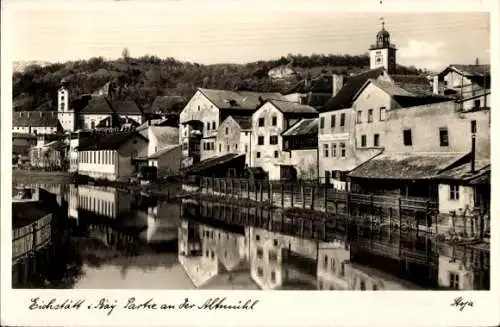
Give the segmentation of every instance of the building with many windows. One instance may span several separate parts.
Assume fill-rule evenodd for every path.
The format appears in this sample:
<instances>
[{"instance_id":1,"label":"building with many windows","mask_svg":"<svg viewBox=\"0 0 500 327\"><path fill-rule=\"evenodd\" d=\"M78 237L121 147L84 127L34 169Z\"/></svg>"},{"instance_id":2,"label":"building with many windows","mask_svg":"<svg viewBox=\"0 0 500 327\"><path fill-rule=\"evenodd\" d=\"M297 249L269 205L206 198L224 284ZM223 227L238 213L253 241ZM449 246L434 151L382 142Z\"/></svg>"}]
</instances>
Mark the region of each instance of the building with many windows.
<instances>
[{"instance_id":1,"label":"building with many windows","mask_svg":"<svg viewBox=\"0 0 500 327\"><path fill-rule=\"evenodd\" d=\"M312 107L292 102L276 100L269 100L262 105L252 116L252 138L251 167L260 167L267 172L269 179L274 180L281 179L282 174L288 175L289 158L290 154L283 152L283 140L282 133L286 131L302 119L318 117L318 112Z\"/></svg>"}]
</instances>

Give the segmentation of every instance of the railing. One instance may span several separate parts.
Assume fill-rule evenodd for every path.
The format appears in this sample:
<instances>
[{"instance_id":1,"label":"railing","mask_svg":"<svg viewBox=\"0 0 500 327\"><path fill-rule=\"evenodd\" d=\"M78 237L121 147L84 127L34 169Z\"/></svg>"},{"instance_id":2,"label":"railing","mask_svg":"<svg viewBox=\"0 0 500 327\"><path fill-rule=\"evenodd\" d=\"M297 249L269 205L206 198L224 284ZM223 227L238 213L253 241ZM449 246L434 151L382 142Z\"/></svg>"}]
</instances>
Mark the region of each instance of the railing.
<instances>
[{"instance_id":1,"label":"railing","mask_svg":"<svg viewBox=\"0 0 500 327\"><path fill-rule=\"evenodd\" d=\"M279 207L300 207L322 211L328 211L333 208L340 213L348 213L351 207L355 210L362 209L373 213L378 209L392 209L395 215L399 215L402 211L419 212L428 215L437 210L437 202L429 199L414 197L407 197L396 195L384 195L362 194L336 190L330 187L320 184L316 181L304 181L300 180L294 182L250 180L237 178L217 178L199 177L199 181L202 192L229 196L241 199L247 199L257 201L268 201Z\"/></svg>"},{"instance_id":2,"label":"railing","mask_svg":"<svg viewBox=\"0 0 500 327\"><path fill-rule=\"evenodd\" d=\"M13 264L48 244L51 240L52 213L32 223L13 230L12 233L12 260Z\"/></svg>"}]
</instances>

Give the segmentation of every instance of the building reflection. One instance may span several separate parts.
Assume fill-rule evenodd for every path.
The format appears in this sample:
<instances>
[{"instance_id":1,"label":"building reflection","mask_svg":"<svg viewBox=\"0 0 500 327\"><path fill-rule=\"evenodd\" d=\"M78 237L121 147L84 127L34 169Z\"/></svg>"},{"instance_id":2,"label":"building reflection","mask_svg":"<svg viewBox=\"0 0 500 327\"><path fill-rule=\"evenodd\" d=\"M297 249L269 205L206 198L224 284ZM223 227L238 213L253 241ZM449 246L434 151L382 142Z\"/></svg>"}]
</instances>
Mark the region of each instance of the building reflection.
<instances>
[{"instance_id":1,"label":"building reflection","mask_svg":"<svg viewBox=\"0 0 500 327\"><path fill-rule=\"evenodd\" d=\"M196 287L210 288L216 277L226 275L231 271L245 271L259 288L264 290L297 289L378 291L385 290L457 289L466 290L489 289L489 249L466 246L444 246L425 235L409 234L380 229L368 231L355 226L344 233L336 232L328 233L328 242L317 238L314 233L308 238L277 231L269 230L276 225L273 221L262 224L268 216L259 217L259 211L235 206L218 204L205 201L200 203L192 200L185 200L182 206L182 221L179 230L179 260Z\"/></svg>"}]
</instances>

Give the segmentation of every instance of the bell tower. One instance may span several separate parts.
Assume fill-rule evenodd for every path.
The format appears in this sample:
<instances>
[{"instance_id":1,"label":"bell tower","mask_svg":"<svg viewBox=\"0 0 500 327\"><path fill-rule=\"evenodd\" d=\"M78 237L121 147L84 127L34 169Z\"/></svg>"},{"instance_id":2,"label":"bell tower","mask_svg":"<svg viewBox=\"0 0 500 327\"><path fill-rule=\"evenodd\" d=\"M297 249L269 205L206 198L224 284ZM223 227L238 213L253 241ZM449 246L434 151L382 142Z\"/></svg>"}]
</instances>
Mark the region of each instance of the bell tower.
<instances>
[{"instance_id":1,"label":"bell tower","mask_svg":"<svg viewBox=\"0 0 500 327\"><path fill-rule=\"evenodd\" d=\"M69 92L68 88L69 84L65 79L63 79L59 88L57 98L58 96L58 119L64 131L75 132L75 111L71 108L70 103Z\"/></svg>"},{"instance_id":2,"label":"bell tower","mask_svg":"<svg viewBox=\"0 0 500 327\"><path fill-rule=\"evenodd\" d=\"M396 46L390 43L390 34L385 28L385 23L382 17L381 19L382 23L382 29L377 33L376 38L376 43L370 46L370 69L374 69L382 67L386 69L388 73L394 73L396 66Z\"/></svg>"}]
</instances>

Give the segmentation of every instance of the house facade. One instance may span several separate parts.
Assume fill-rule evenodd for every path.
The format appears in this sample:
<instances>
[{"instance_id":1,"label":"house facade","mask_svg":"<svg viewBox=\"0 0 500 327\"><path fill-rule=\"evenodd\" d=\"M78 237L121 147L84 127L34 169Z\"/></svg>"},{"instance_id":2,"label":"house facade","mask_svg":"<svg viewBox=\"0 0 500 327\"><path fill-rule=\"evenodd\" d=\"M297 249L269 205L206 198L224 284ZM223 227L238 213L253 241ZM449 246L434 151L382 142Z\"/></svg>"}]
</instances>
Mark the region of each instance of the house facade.
<instances>
[{"instance_id":1,"label":"house facade","mask_svg":"<svg viewBox=\"0 0 500 327\"><path fill-rule=\"evenodd\" d=\"M78 170L79 174L86 175L95 178L102 178L111 180L126 179L132 176L135 172L135 166L133 159L137 157L144 156L147 152L148 139L136 132L125 132L121 133L104 134L96 133L80 141L78 148Z\"/></svg>"},{"instance_id":2,"label":"house facade","mask_svg":"<svg viewBox=\"0 0 500 327\"><path fill-rule=\"evenodd\" d=\"M208 141L203 145L203 149L207 151L208 157L215 156L209 149L213 148L217 155L225 155L230 153L239 154L245 154L246 158L246 164L249 164L250 160L251 146L251 116L242 117L234 116L228 116L221 124L217 131L214 146L210 143L214 141Z\"/></svg>"},{"instance_id":3,"label":"house facade","mask_svg":"<svg viewBox=\"0 0 500 327\"><path fill-rule=\"evenodd\" d=\"M282 99L283 95L276 93L238 92L221 90L205 89L200 88L189 101L180 114L179 142L183 147L183 154L186 158L186 166L202 159L204 159L219 155L216 145L217 130L223 120L230 116L251 116L266 99ZM202 144L211 144L204 148Z\"/></svg>"},{"instance_id":4,"label":"house facade","mask_svg":"<svg viewBox=\"0 0 500 327\"><path fill-rule=\"evenodd\" d=\"M267 172L269 180L277 180L281 179L282 172L286 174L287 168L281 168L281 164L288 165L290 156L288 152L286 162L283 153L283 142L282 133L292 126L297 123L303 118L317 118L318 112L312 107L291 102L284 101L270 100L263 104L252 116L252 140L251 167L260 167Z\"/></svg>"},{"instance_id":5,"label":"house facade","mask_svg":"<svg viewBox=\"0 0 500 327\"><path fill-rule=\"evenodd\" d=\"M12 127L12 133L21 133L34 135L43 134L53 134L62 130L58 120L57 111L17 111L13 112Z\"/></svg>"}]
</instances>

